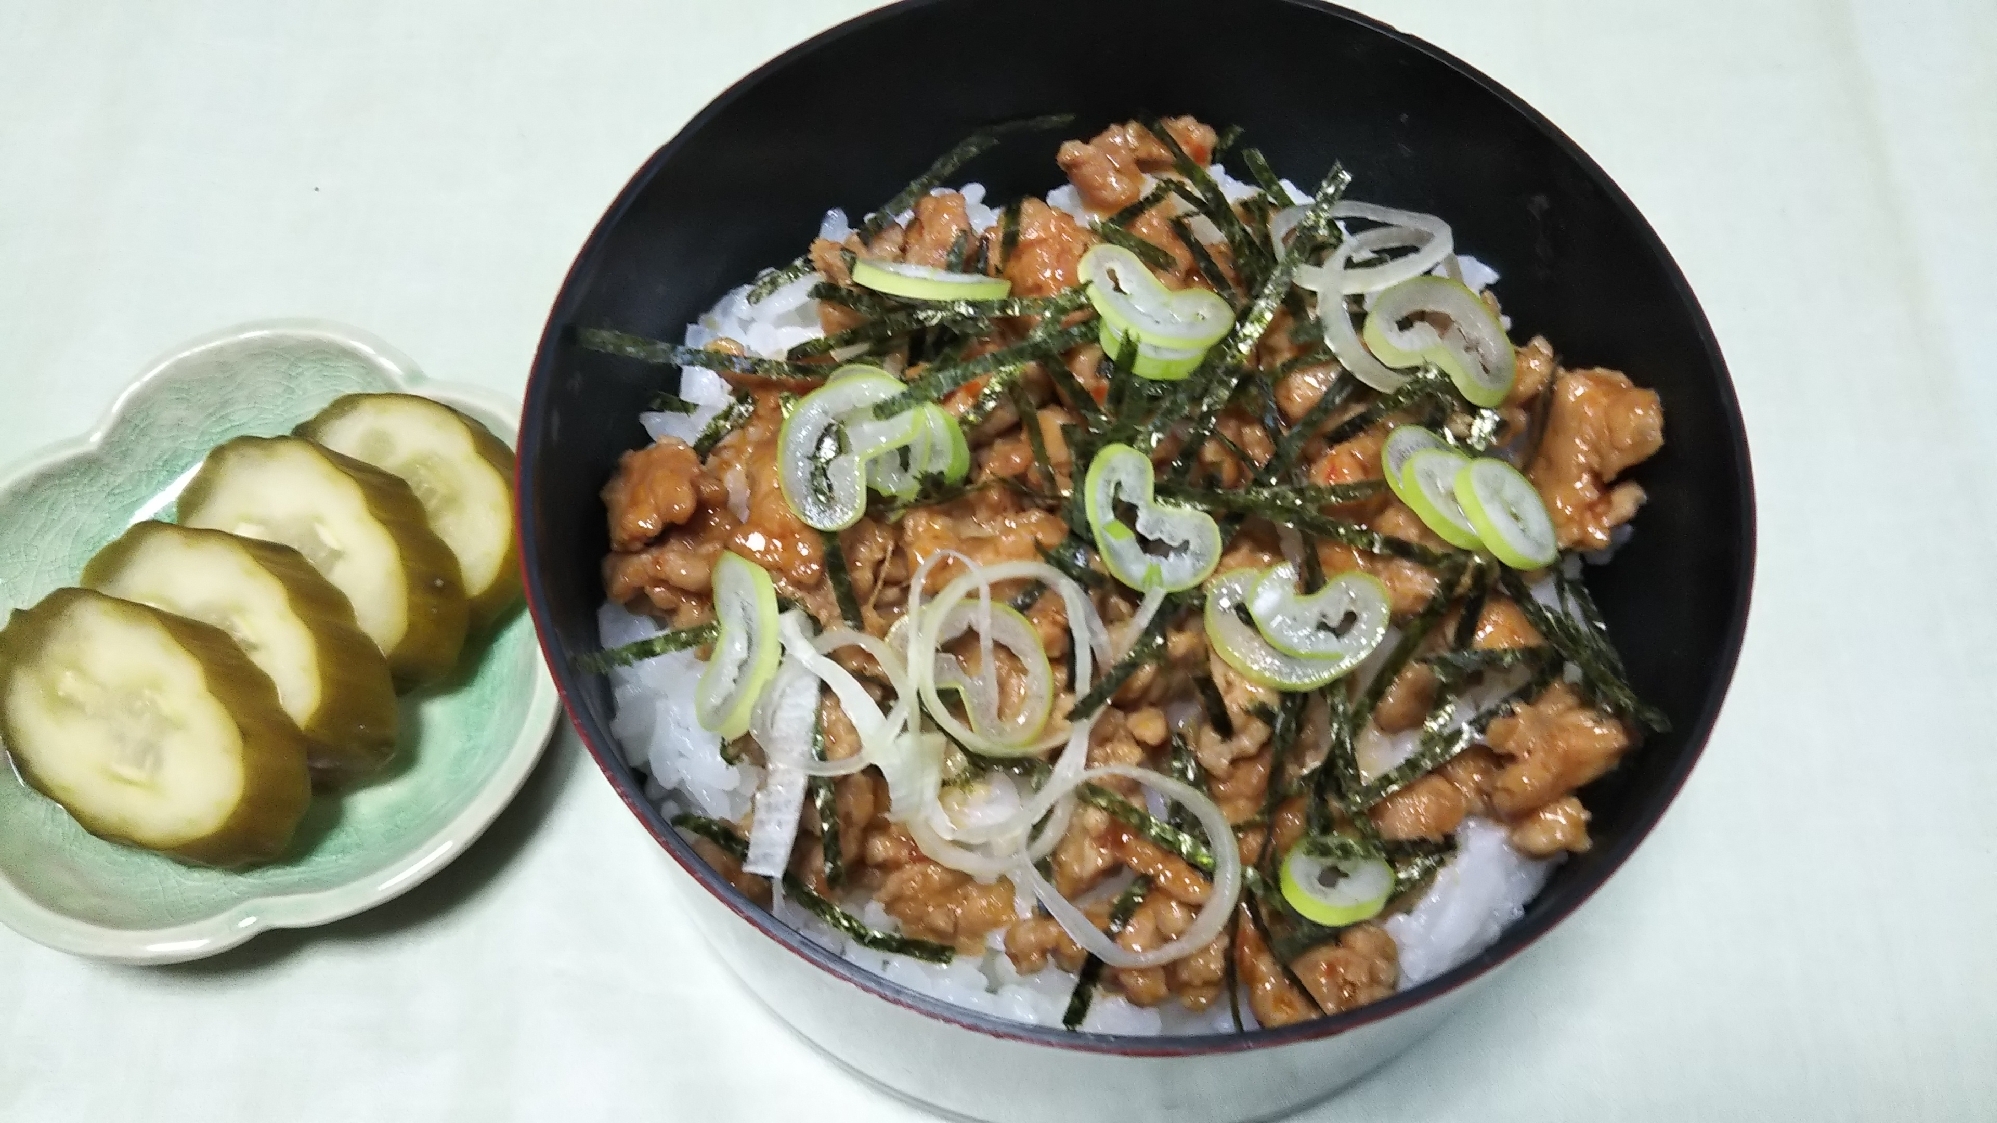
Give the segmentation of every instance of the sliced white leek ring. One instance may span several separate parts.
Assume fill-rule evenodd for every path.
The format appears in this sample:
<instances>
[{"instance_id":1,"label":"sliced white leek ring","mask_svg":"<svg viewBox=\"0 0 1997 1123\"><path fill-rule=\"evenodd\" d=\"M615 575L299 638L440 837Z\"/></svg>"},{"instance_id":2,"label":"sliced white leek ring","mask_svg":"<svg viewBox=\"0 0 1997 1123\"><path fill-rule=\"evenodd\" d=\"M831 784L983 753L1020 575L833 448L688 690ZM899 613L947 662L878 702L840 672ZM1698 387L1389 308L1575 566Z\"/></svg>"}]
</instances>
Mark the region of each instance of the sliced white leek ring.
<instances>
[{"instance_id":1,"label":"sliced white leek ring","mask_svg":"<svg viewBox=\"0 0 1997 1123\"><path fill-rule=\"evenodd\" d=\"M772 580L762 567L732 552L722 552L713 566L712 595L719 631L712 656L696 687L695 712L701 727L731 740L748 732L756 701L775 673L779 662L778 609Z\"/></svg>"},{"instance_id":2,"label":"sliced white leek ring","mask_svg":"<svg viewBox=\"0 0 1997 1123\"><path fill-rule=\"evenodd\" d=\"M1558 539L1543 500L1532 481L1508 463L1492 458L1477 458L1460 468L1453 482L1453 493L1487 549L1506 565L1519 570L1539 569L1552 564L1558 557Z\"/></svg>"},{"instance_id":3,"label":"sliced white leek ring","mask_svg":"<svg viewBox=\"0 0 1997 1123\"><path fill-rule=\"evenodd\" d=\"M1121 969L1137 969L1160 966L1182 958L1207 946L1224 931L1241 891L1242 873L1239 847L1235 845L1232 827L1217 805L1201 792L1160 772L1126 765L1111 765L1090 770L1063 783L1062 795L1083 783L1111 776L1137 780L1191 812L1214 843L1210 895L1193 922L1174 940L1145 952L1132 952L1093 925L1081 909L1061 895L1028 859L1020 861L1015 877L1032 888L1037 899L1076 942L1110 966Z\"/></svg>"},{"instance_id":4,"label":"sliced white leek ring","mask_svg":"<svg viewBox=\"0 0 1997 1123\"><path fill-rule=\"evenodd\" d=\"M768 771L753 800L754 813L744 871L759 876L780 876L787 867L802 812L808 780L802 766L811 760L810 746L818 712L820 681L798 659L785 659L754 707L750 730L763 749Z\"/></svg>"},{"instance_id":5,"label":"sliced white leek ring","mask_svg":"<svg viewBox=\"0 0 1997 1123\"><path fill-rule=\"evenodd\" d=\"M972 273L954 272L916 264L859 258L855 260L851 273L853 281L860 286L890 295L916 300L949 301L1002 299L1010 293L1010 283L1007 279Z\"/></svg>"},{"instance_id":6,"label":"sliced white leek ring","mask_svg":"<svg viewBox=\"0 0 1997 1123\"><path fill-rule=\"evenodd\" d=\"M1296 567L1287 562L1273 567L1252 587L1246 604L1258 629L1274 648L1288 655L1332 660L1342 664L1340 674L1351 671L1368 657L1384 637L1391 620L1391 597L1382 583L1367 573L1346 571L1329 579L1321 590L1307 595L1298 591Z\"/></svg>"},{"instance_id":7,"label":"sliced white leek ring","mask_svg":"<svg viewBox=\"0 0 1997 1123\"><path fill-rule=\"evenodd\" d=\"M1450 448L1442 438L1430 430L1417 425L1402 425L1395 428L1388 434L1381 451L1381 463L1384 477L1392 493L1404 503L1408 502L1405 472L1407 462L1415 453L1435 449Z\"/></svg>"},{"instance_id":8,"label":"sliced white leek ring","mask_svg":"<svg viewBox=\"0 0 1997 1123\"><path fill-rule=\"evenodd\" d=\"M1325 329L1325 340L1341 363L1363 383L1386 394L1403 385L1408 376L1379 361L1361 342L1343 298L1375 292L1429 271L1454 248L1449 226L1433 216L1350 201L1334 205L1333 218L1358 218L1389 224L1345 238L1321 267L1298 269L1295 283L1318 293L1317 313ZM1352 266L1353 259L1411 245L1414 253L1375 265Z\"/></svg>"},{"instance_id":9,"label":"sliced white leek ring","mask_svg":"<svg viewBox=\"0 0 1997 1123\"><path fill-rule=\"evenodd\" d=\"M1425 525L1438 536L1460 549L1473 550L1484 548L1485 542L1461 506L1455 487L1456 477L1470 460L1452 448L1420 450L1409 457L1404 468L1404 500Z\"/></svg>"},{"instance_id":10,"label":"sliced white leek ring","mask_svg":"<svg viewBox=\"0 0 1997 1123\"><path fill-rule=\"evenodd\" d=\"M1204 619L1209 643L1229 666L1256 684L1279 691L1299 692L1317 689L1337 679L1354 665L1343 659L1293 655L1276 649L1255 625L1241 618L1253 589L1268 571L1253 569L1235 569L1222 574L1207 583Z\"/></svg>"},{"instance_id":11,"label":"sliced white leek ring","mask_svg":"<svg viewBox=\"0 0 1997 1123\"><path fill-rule=\"evenodd\" d=\"M925 612L921 592L929 571L947 556L963 562L968 571L942 590L933 604L946 610L973 592L1008 580L1039 579L1063 598L1071 631L1075 690L1084 692L1093 682L1093 656L1106 651L1102 628L1087 593L1072 579L1044 562L1014 561L981 566L953 551L940 551L924 561L911 580L910 617L941 619ZM1092 719L1071 723L1065 745L1055 760L1052 777L1011 819L999 824L949 831L953 841L980 845L1023 834L1046 818L1040 845L1050 849L1058 839L1046 839L1044 831L1059 833L1058 825L1065 820L1064 802L1073 800L1064 784L1085 770ZM925 681L925 668L933 668L936 651L932 627L908 628L908 667L927 705L936 706ZM900 822L928 811L928 804L914 804L892 795L890 814ZM931 710L939 725L948 730L947 715ZM919 714L911 713L911 721L919 721Z\"/></svg>"},{"instance_id":12,"label":"sliced white leek ring","mask_svg":"<svg viewBox=\"0 0 1997 1123\"><path fill-rule=\"evenodd\" d=\"M1325 927L1338 928L1355 924L1377 915L1391 898L1396 881L1393 867L1381 858L1367 855L1333 853L1314 844L1319 841L1307 838L1294 845L1281 863L1279 882L1285 900L1304 918Z\"/></svg>"},{"instance_id":13,"label":"sliced white leek ring","mask_svg":"<svg viewBox=\"0 0 1997 1123\"><path fill-rule=\"evenodd\" d=\"M1381 263L1341 269L1341 292L1345 295L1359 295L1380 291L1407 279L1426 274L1453 251L1453 235L1447 223L1436 216L1356 201L1342 201L1334 205L1331 214L1334 219L1356 218L1385 224L1379 228L1358 233L1345 241L1354 248L1345 260L1368 257L1390 249L1413 247L1413 253Z\"/></svg>"},{"instance_id":14,"label":"sliced white leek ring","mask_svg":"<svg viewBox=\"0 0 1997 1123\"><path fill-rule=\"evenodd\" d=\"M949 607L935 626L933 642L939 647L975 628L980 640L981 674L968 675L955 655L938 651L924 698L940 725L947 711L942 708L939 691L950 690L958 693L970 722L970 737L958 737L969 749L990 755L1018 755L1032 749L1049 720L1054 693L1052 667L1035 627L1027 618L1005 603L993 603L986 588L978 601L962 600ZM1021 663L1026 679L1024 699L1011 716L1002 714L994 656L1001 645Z\"/></svg>"},{"instance_id":15,"label":"sliced white leek ring","mask_svg":"<svg viewBox=\"0 0 1997 1123\"><path fill-rule=\"evenodd\" d=\"M1365 320L1363 342L1380 361L1393 368L1409 368L1429 361L1448 374L1465 398L1476 405L1488 408L1501 404L1510 393L1515 379L1515 351L1499 321L1482 299L1459 281L1433 276L1415 276L1380 293ZM1441 331L1420 315L1427 313L1446 317L1449 326Z\"/></svg>"},{"instance_id":16,"label":"sliced white leek ring","mask_svg":"<svg viewBox=\"0 0 1997 1123\"><path fill-rule=\"evenodd\" d=\"M1085 510L1101 556L1113 576L1132 589L1176 591L1195 587L1213 573L1223 546L1219 529L1212 517L1194 507L1155 498L1153 465L1148 457L1129 445L1111 444L1100 449L1092 459L1085 481ZM1131 523L1124 523L1118 515L1119 503L1131 506L1135 513Z\"/></svg>"}]
</instances>

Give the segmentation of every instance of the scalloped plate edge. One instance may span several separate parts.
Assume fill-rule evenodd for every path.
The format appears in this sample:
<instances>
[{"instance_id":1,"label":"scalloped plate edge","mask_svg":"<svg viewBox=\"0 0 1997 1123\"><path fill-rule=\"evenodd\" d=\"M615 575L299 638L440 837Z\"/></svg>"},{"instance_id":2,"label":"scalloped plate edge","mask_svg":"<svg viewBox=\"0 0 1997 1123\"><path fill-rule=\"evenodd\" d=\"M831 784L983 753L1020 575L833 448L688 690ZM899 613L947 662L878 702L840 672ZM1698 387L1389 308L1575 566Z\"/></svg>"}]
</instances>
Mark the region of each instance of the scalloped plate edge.
<instances>
[{"instance_id":1,"label":"scalloped plate edge","mask_svg":"<svg viewBox=\"0 0 1997 1123\"><path fill-rule=\"evenodd\" d=\"M551 739L561 710L556 688L544 662L538 659L527 717L497 769L461 811L444 826L393 861L349 883L314 892L251 898L215 915L164 929L124 929L101 926L49 909L22 891L0 870L0 922L39 944L67 953L137 965L181 963L220 954L271 928L312 928L363 912L413 889L468 849L519 791ZM51 443L0 469L1 493L57 464L98 452L134 405L179 365L202 352L258 336L292 336L336 344L355 352L402 389L439 400L481 419L508 443L518 430L518 403L485 388L430 379L406 355L368 332L331 321L307 318L257 320L203 335L159 357L115 399L96 426L85 435Z\"/></svg>"}]
</instances>

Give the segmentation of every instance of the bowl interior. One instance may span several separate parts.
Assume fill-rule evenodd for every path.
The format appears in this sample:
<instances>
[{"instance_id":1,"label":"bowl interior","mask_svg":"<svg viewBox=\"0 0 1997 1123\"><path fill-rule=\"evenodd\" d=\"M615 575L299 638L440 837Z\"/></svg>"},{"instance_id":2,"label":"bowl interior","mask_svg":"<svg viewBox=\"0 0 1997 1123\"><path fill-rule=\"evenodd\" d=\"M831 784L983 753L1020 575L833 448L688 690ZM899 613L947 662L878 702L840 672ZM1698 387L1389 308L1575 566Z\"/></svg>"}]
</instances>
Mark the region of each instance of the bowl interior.
<instances>
[{"instance_id":1,"label":"bowl interior","mask_svg":"<svg viewBox=\"0 0 1997 1123\"><path fill-rule=\"evenodd\" d=\"M203 924L331 919L325 915L294 914L272 900L351 891L351 898L321 903L337 912L393 894L401 884L382 884L426 853L505 766L524 730L539 722L532 748L537 751L553 713L527 614L516 611L496 630L468 645L459 670L448 680L403 697L400 744L387 773L353 792L314 799L287 859L241 873L206 869L94 838L57 805L26 786L12 769L0 767L0 878L9 889L0 916L70 950L140 959L183 957L148 947L191 941L205 948L217 938ZM172 517L175 497L210 447L235 436L285 434L342 393L397 390L429 394L466 411L506 439L514 428L503 402L425 379L407 361L337 328L288 323L234 332L194 345L165 361L128 391L98 435L36 458L0 483L0 607L23 608L58 586L74 584L86 560L136 520Z\"/></svg>"},{"instance_id":2,"label":"bowl interior","mask_svg":"<svg viewBox=\"0 0 1997 1123\"><path fill-rule=\"evenodd\" d=\"M1523 920L1473 963L1362 1014L1383 1013L1499 961L1566 914L1626 858L1676 792L1712 725L1739 647L1752 565L1752 509L1745 441L1724 363L1688 287L1654 234L1606 175L1545 120L1464 64L1349 12L1299 0L1117 0L1083 5L1053 0L918 0L863 17L782 57L722 96L639 172L585 248L554 308L527 397L521 446L523 530L533 608L574 719L629 804L709 888L771 930L661 823L610 739L611 696L602 680L569 672L566 653L592 650L606 532L598 493L622 450L646 443L635 416L675 379L670 371L575 349L573 329L600 325L670 340L726 290L802 252L828 206L859 216L890 196L938 155L980 124L1060 111L1079 115L1072 128L1012 139L954 178L983 182L998 201L1063 183L1052 159L1057 142L1145 112L1194 114L1218 127L1241 125L1279 173L1309 188L1338 160L1355 176L1347 197L1435 213L1452 224L1458 247L1502 272L1496 288L1517 339L1545 332L1568 365L1617 367L1662 395L1668 424L1665 450L1634 474L1651 495L1622 554L1589 577L1637 686L1674 724L1586 794L1598 845L1566 863ZM1060 28L1026 52L971 49L1003 25ZM881 63L949 57L948 66ZM1306 1031L1334 1032L1337 1018Z\"/></svg>"}]
</instances>

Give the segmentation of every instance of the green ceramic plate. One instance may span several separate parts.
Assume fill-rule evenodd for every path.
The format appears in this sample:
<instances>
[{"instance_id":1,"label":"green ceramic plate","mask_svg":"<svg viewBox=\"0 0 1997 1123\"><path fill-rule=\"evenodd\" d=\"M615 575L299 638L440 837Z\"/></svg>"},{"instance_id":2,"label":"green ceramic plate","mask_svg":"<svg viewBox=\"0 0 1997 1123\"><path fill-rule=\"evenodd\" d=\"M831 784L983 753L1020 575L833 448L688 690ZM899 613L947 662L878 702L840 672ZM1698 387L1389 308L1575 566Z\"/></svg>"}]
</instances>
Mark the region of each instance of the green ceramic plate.
<instances>
[{"instance_id":1,"label":"green ceramic plate","mask_svg":"<svg viewBox=\"0 0 1997 1123\"><path fill-rule=\"evenodd\" d=\"M0 920L32 939L68 952L135 963L179 962L216 954L270 927L309 927L359 912L408 890L461 853L516 793L549 737L559 706L526 613L516 611L491 637L470 646L454 678L403 699L404 742L388 775L352 793L315 799L287 861L240 873L197 868L89 836L58 806L24 785L10 767L0 766ZM479 389L427 380L407 358L360 331L324 322L289 320L250 324L196 341L157 363L124 392L92 435L44 450L0 476L0 611L29 605L54 588L74 583L88 557L137 520L172 517L175 496L210 447L235 436L284 434L342 393L399 390L435 397L477 418L510 443L517 428L517 404Z\"/></svg>"}]
</instances>

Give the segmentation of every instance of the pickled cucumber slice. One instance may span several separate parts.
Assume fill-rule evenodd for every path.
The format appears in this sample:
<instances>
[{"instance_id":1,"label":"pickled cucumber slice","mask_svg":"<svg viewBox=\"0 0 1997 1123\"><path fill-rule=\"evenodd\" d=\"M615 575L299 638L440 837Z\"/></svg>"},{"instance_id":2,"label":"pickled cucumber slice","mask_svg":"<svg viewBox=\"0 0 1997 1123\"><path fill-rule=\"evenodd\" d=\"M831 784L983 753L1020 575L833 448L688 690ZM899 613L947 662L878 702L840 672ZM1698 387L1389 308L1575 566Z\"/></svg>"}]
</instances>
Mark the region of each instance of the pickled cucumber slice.
<instances>
[{"instance_id":1,"label":"pickled cucumber slice","mask_svg":"<svg viewBox=\"0 0 1997 1123\"><path fill-rule=\"evenodd\" d=\"M240 437L215 448L179 499L179 522L292 546L349 599L360 627L384 654L396 683L408 687L441 677L455 664L467 630L467 606L458 565L448 546L431 530L420 502L402 479L298 437Z\"/></svg>"},{"instance_id":2,"label":"pickled cucumber slice","mask_svg":"<svg viewBox=\"0 0 1997 1123\"><path fill-rule=\"evenodd\" d=\"M514 453L480 423L442 403L415 395L382 393L345 395L296 430L296 434L405 479L423 504L432 528L458 558L474 630L488 626L521 598L521 586L514 531L511 483L514 467Z\"/></svg>"},{"instance_id":3,"label":"pickled cucumber slice","mask_svg":"<svg viewBox=\"0 0 1997 1123\"><path fill-rule=\"evenodd\" d=\"M305 739L284 711L270 679L218 628L88 590L60 588L31 609L13 613L0 637L0 732L24 780L63 806L91 833L212 866L237 866L275 859L285 850L311 796Z\"/></svg>"},{"instance_id":4,"label":"pickled cucumber slice","mask_svg":"<svg viewBox=\"0 0 1997 1123\"><path fill-rule=\"evenodd\" d=\"M283 708L308 739L313 776L325 784L346 784L376 770L394 753L398 718L392 680L385 658L358 625L348 599L291 547L211 530L142 521L97 554L83 570L83 586L218 627L272 680Z\"/></svg>"}]
</instances>

